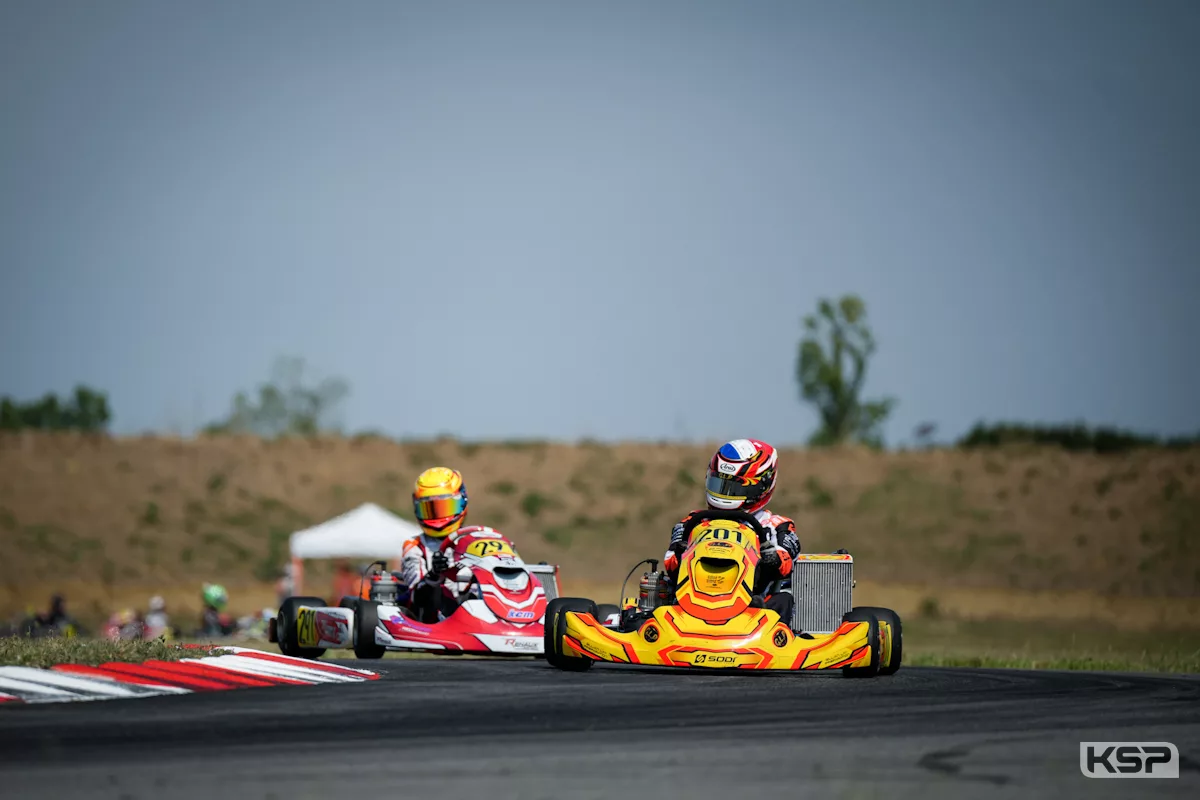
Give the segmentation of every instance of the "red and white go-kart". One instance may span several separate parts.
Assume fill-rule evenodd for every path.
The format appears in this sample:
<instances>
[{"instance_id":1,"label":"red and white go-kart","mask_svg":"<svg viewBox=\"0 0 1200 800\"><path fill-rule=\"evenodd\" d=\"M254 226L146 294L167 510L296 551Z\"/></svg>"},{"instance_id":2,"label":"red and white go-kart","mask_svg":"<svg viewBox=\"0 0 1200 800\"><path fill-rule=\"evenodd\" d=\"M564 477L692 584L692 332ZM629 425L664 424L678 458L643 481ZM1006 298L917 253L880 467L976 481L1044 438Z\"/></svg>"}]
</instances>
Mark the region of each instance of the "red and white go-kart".
<instances>
[{"instance_id":1,"label":"red and white go-kart","mask_svg":"<svg viewBox=\"0 0 1200 800\"><path fill-rule=\"evenodd\" d=\"M319 597L288 597L271 624L268 637L286 655L317 659L328 649L352 649L359 659L379 659L388 651L420 651L450 655L520 655L541 657L544 651L544 617L548 600L558 596L557 565L526 564L506 535L486 526L467 526L445 538L441 546L451 563L441 588L459 603L450 615L431 623L420 623L402 603L408 590L382 562L375 562L364 571L361 597L342 597L338 607L330 607Z\"/></svg>"}]
</instances>

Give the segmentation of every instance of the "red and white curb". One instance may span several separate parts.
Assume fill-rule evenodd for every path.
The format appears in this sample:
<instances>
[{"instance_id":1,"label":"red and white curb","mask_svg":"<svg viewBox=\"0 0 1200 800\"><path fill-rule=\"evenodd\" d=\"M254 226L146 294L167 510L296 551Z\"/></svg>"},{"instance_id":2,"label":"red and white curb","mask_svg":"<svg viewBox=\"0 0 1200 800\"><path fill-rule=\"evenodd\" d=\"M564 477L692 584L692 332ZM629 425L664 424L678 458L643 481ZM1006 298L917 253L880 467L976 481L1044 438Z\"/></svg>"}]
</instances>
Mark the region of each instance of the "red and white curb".
<instances>
[{"instance_id":1,"label":"red and white curb","mask_svg":"<svg viewBox=\"0 0 1200 800\"><path fill-rule=\"evenodd\" d=\"M46 669L14 666L0 667L0 705L101 700L285 685L308 685L328 683L350 683L377 680L380 676L374 672L238 647L219 647L231 654L174 661L149 661L142 663L111 662L96 666L65 664Z\"/></svg>"}]
</instances>

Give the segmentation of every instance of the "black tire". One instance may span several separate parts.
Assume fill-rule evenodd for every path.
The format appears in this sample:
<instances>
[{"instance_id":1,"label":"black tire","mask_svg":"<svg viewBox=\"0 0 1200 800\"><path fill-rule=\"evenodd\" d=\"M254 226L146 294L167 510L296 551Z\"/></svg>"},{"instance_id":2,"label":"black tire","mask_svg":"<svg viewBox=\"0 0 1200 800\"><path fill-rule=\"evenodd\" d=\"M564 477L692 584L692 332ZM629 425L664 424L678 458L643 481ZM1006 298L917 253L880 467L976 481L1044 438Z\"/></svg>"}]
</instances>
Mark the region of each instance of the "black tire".
<instances>
[{"instance_id":1,"label":"black tire","mask_svg":"<svg viewBox=\"0 0 1200 800\"><path fill-rule=\"evenodd\" d=\"M585 613L596 616L598 610L596 604L590 600L579 598L556 598L548 604L544 629L544 657L550 665L565 671L585 671L591 668L594 662L590 658L579 656L563 650L562 643L566 630L565 612Z\"/></svg>"},{"instance_id":2,"label":"black tire","mask_svg":"<svg viewBox=\"0 0 1200 800\"><path fill-rule=\"evenodd\" d=\"M902 660L902 623L898 614L890 609L879 607L860 607L854 610L871 612L879 622L880 629L881 647L880 667L878 674L882 676L892 675L900 668Z\"/></svg>"},{"instance_id":3,"label":"black tire","mask_svg":"<svg viewBox=\"0 0 1200 800\"><path fill-rule=\"evenodd\" d=\"M353 638L353 648L356 658L366 660L381 659L387 650L384 646L376 644L374 639L375 631L379 621L378 616L378 603L372 601L359 599L354 607L355 613L355 632Z\"/></svg>"},{"instance_id":4,"label":"black tire","mask_svg":"<svg viewBox=\"0 0 1200 800\"><path fill-rule=\"evenodd\" d=\"M869 665L864 667L843 667L843 676L847 678L871 678L879 675L880 663L880 650L879 621L873 612L867 608L855 608L843 615L843 622L869 622L868 643L871 657Z\"/></svg>"},{"instance_id":5,"label":"black tire","mask_svg":"<svg viewBox=\"0 0 1200 800\"><path fill-rule=\"evenodd\" d=\"M316 660L325 654L326 650L322 648L306 648L298 645L296 625L297 615L300 606L317 607L325 607L326 603L322 598L307 596L301 597L291 597L284 601L279 610L276 620L276 630L279 647L282 654L288 656Z\"/></svg>"},{"instance_id":6,"label":"black tire","mask_svg":"<svg viewBox=\"0 0 1200 800\"><path fill-rule=\"evenodd\" d=\"M615 614L620 615L620 608L614 604L598 604L597 607L596 618L602 625L609 616Z\"/></svg>"}]
</instances>

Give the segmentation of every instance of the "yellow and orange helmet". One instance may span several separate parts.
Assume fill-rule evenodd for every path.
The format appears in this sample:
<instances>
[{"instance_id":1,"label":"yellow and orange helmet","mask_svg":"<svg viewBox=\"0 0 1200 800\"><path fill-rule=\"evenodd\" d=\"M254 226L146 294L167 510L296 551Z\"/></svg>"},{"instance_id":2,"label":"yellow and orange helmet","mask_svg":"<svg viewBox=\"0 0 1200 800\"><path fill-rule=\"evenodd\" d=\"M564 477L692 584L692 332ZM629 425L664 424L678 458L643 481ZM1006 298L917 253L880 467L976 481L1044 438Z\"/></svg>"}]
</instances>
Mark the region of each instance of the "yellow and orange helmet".
<instances>
[{"instance_id":1,"label":"yellow and orange helmet","mask_svg":"<svg viewBox=\"0 0 1200 800\"><path fill-rule=\"evenodd\" d=\"M462 475L458 471L444 467L433 467L420 474L415 483L412 497L415 517L426 535L437 538L443 538L458 530L466 519L468 499Z\"/></svg>"}]
</instances>

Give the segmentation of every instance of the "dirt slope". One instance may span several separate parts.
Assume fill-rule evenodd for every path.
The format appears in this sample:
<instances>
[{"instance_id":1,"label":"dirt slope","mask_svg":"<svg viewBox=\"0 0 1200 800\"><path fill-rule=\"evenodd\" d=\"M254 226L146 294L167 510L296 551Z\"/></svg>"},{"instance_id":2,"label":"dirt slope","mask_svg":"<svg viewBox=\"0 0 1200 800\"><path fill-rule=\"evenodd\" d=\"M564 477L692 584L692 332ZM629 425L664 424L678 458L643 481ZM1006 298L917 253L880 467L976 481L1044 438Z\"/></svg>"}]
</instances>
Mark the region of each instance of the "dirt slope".
<instances>
[{"instance_id":1,"label":"dirt slope","mask_svg":"<svg viewBox=\"0 0 1200 800\"><path fill-rule=\"evenodd\" d=\"M438 463L463 470L471 495L472 521L498 527L513 536L527 560L558 562L573 582L616 584L638 558L661 556L672 521L702 502L701 481L713 445L426 442L398 443L376 438L263 441L247 438L90 438L69 434L7 434L0 437L0 614L43 600L55 586L85 587L88 596L111 597L169 582L193 595L202 580L219 580L231 587L259 587L285 559L287 534L371 500L411 518L407 494L418 471ZM795 517L806 551L852 550L861 582L927 586L969 597L972 591L1050 591L1151 598L1195 598L1200 590L1200 450L1099 456L1027 449L983 453L937 451L902 453L783 451L774 511Z\"/></svg>"}]
</instances>

